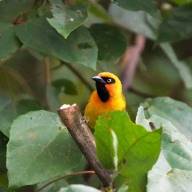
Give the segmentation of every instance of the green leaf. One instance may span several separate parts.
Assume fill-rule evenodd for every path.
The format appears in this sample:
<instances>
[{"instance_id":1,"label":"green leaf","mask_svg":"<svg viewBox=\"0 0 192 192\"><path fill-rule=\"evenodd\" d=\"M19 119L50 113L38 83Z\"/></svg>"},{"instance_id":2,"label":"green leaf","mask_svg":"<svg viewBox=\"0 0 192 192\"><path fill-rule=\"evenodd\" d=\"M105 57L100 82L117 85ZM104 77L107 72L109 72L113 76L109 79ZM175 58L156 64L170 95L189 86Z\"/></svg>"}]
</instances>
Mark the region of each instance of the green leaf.
<instances>
[{"instance_id":1,"label":"green leaf","mask_svg":"<svg viewBox=\"0 0 192 192\"><path fill-rule=\"evenodd\" d=\"M185 192L189 192L191 191L192 183L191 185L192 175L192 171L186 171L175 169L173 169L169 171L168 168L166 171L168 172L165 172L163 166L162 168L161 164L157 164L155 169L150 172L149 179L149 183L147 186L147 191L150 192L162 192L162 188L164 192L181 192L181 191ZM165 164L163 163L162 163L163 165Z\"/></svg>"},{"instance_id":2,"label":"green leaf","mask_svg":"<svg viewBox=\"0 0 192 192\"><path fill-rule=\"evenodd\" d=\"M66 40L61 36L50 26L46 20L41 18L42 19L36 19L24 24L17 27L16 32L19 38L23 43L27 47L31 48L44 54L54 56L66 62L83 65L94 69L96 68L97 54L97 47L94 41L89 32L86 28L80 28L76 30L69 36L67 40Z\"/></svg>"},{"instance_id":3,"label":"green leaf","mask_svg":"<svg viewBox=\"0 0 192 192\"><path fill-rule=\"evenodd\" d=\"M139 34L142 34L147 37L154 40L155 38L156 40L156 32L160 21L159 20L154 18L150 15L147 13L143 11L130 11L126 9L120 7L112 3L109 9L109 13L111 16L114 22L122 27Z\"/></svg>"},{"instance_id":4,"label":"green leaf","mask_svg":"<svg viewBox=\"0 0 192 192\"><path fill-rule=\"evenodd\" d=\"M2 0L4 1L0 1L0 21L13 23L17 17L23 14L25 14L30 10L31 10L35 2L35 0Z\"/></svg>"},{"instance_id":5,"label":"green leaf","mask_svg":"<svg viewBox=\"0 0 192 192\"><path fill-rule=\"evenodd\" d=\"M141 126L134 124L129 118L127 112L113 112L100 117L96 123L95 132L97 150L98 156L103 164L108 168L115 168L119 174L116 179L116 182L120 184L127 183L129 187L129 191L138 192L142 191L145 187L146 177L147 172L152 166L155 162L159 154L160 146L160 130L152 132L148 132Z\"/></svg>"},{"instance_id":6,"label":"green leaf","mask_svg":"<svg viewBox=\"0 0 192 192\"><path fill-rule=\"evenodd\" d=\"M115 0L114 2L119 6L126 9L136 11L142 10L147 12L151 14L151 15L155 15L156 14L158 10L157 8L157 4L155 0L144 0L146 1L140 0L129 1L125 0Z\"/></svg>"},{"instance_id":7,"label":"green leaf","mask_svg":"<svg viewBox=\"0 0 192 192\"><path fill-rule=\"evenodd\" d=\"M172 42L190 38L191 36L192 38L192 6L187 6L189 7L181 7L175 8L168 18L165 19L161 24L159 28L159 31L158 40L162 42Z\"/></svg>"},{"instance_id":8,"label":"green leaf","mask_svg":"<svg viewBox=\"0 0 192 192\"><path fill-rule=\"evenodd\" d=\"M122 185L118 190L117 192L127 192L128 190L128 186L126 185Z\"/></svg>"},{"instance_id":9,"label":"green leaf","mask_svg":"<svg viewBox=\"0 0 192 192\"><path fill-rule=\"evenodd\" d=\"M87 11L85 6L81 5L72 5L74 6L65 5L63 1L59 0L51 0L51 2L53 18L47 19L51 26L56 29L56 31L60 34L65 38L67 38L72 31L73 31L80 26L84 22L87 17Z\"/></svg>"},{"instance_id":10,"label":"green leaf","mask_svg":"<svg viewBox=\"0 0 192 192\"><path fill-rule=\"evenodd\" d=\"M182 61L179 60L171 45L167 43L161 43L160 45L162 49L167 56L178 71L178 72L180 75L180 76L185 84L186 88L192 88L192 73L186 62Z\"/></svg>"},{"instance_id":11,"label":"green leaf","mask_svg":"<svg viewBox=\"0 0 192 192\"><path fill-rule=\"evenodd\" d=\"M59 192L100 192L100 190L98 190L95 188L84 185L77 184L75 185L71 185L67 187L63 188L60 189Z\"/></svg>"},{"instance_id":12,"label":"green leaf","mask_svg":"<svg viewBox=\"0 0 192 192\"><path fill-rule=\"evenodd\" d=\"M181 102L175 101L169 98L158 98L146 101L143 105L145 111L139 110L137 117L137 122L139 118L139 124L144 125L147 127L149 126L149 121L155 128L160 126L163 128L162 137L161 153L157 162L149 173L148 176L148 183L147 188L149 192L155 191L160 192L163 187L164 192L165 191L173 192L172 191L177 192L184 191L189 192L191 188L192 172L192 167L191 163L192 159L192 150L191 135L192 135L190 131L191 127L190 120L191 122L192 109L185 104Z\"/></svg>"},{"instance_id":13,"label":"green leaf","mask_svg":"<svg viewBox=\"0 0 192 192\"><path fill-rule=\"evenodd\" d=\"M192 139L192 108L182 102L174 100L168 97L160 97L155 99L149 100L148 100L143 104L144 108L145 106L146 112L149 116L156 115L161 117L171 122L179 131L180 132L187 137L187 138Z\"/></svg>"},{"instance_id":14,"label":"green leaf","mask_svg":"<svg viewBox=\"0 0 192 192\"><path fill-rule=\"evenodd\" d=\"M82 168L82 156L79 151L74 144L66 129L60 121L58 116L54 113L49 112L45 111L37 111L35 112L30 112L24 115L20 116L13 122L10 133L10 139L7 148L7 164L9 179L9 185L17 187L25 185L29 185L37 183L53 178L53 177L68 174L77 169Z\"/></svg>"},{"instance_id":15,"label":"green leaf","mask_svg":"<svg viewBox=\"0 0 192 192\"><path fill-rule=\"evenodd\" d=\"M91 26L90 30L97 44L98 48L98 59L101 60L115 60L123 54L125 50L127 45L126 41L127 41L125 37L118 28L109 25L101 24L96 24Z\"/></svg>"},{"instance_id":16,"label":"green leaf","mask_svg":"<svg viewBox=\"0 0 192 192\"><path fill-rule=\"evenodd\" d=\"M14 28L15 27L11 24L5 23L0 22L0 60L5 59L6 59L16 51L20 46L20 44L18 40L15 35Z\"/></svg>"}]
</instances>

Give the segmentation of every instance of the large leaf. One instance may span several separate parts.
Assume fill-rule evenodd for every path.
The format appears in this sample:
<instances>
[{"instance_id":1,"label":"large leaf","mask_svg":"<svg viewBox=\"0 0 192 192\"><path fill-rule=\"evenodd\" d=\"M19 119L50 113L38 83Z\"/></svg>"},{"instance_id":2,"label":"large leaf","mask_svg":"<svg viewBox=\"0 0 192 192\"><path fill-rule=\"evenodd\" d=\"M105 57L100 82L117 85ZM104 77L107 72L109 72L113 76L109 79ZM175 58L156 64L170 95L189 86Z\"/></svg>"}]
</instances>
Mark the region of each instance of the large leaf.
<instances>
[{"instance_id":1,"label":"large leaf","mask_svg":"<svg viewBox=\"0 0 192 192\"><path fill-rule=\"evenodd\" d=\"M192 73L186 62L182 61L179 60L171 45L167 43L164 43L160 44L161 47L164 52L178 71L178 72L180 75L180 76L185 84L186 87L188 88L192 88Z\"/></svg>"},{"instance_id":2,"label":"large leaf","mask_svg":"<svg viewBox=\"0 0 192 192\"><path fill-rule=\"evenodd\" d=\"M17 17L25 13L26 14L33 6L35 2L35 0L2 0L4 1L0 1L0 21L6 22L10 22L13 23Z\"/></svg>"},{"instance_id":3,"label":"large leaf","mask_svg":"<svg viewBox=\"0 0 192 192\"><path fill-rule=\"evenodd\" d=\"M60 176L71 172L76 169L82 167L82 157L79 151L74 144L65 127L61 123L58 117L55 113L44 111L37 111L28 113L17 118L12 125L10 133L10 139L8 144L7 155L7 164L9 179L9 186L19 186L28 185L41 182L47 180L56 176Z\"/></svg>"},{"instance_id":4,"label":"large leaf","mask_svg":"<svg viewBox=\"0 0 192 192\"><path fill-rule=\"evenodd\" d=\"M98 190L95 188L84 185L77 184L75 185L71 185L67 187L63 188L60 189L59 192L100 192L100 190Z\"/></svg>"},{"instance_id":5,"label":"large leaf","mask_svg":"<svg viewBox=\"0 0 192 192\"><path fill-rule=\"evenodd\" d=\"M8 58L11 54L12 54L19 48L20 44L18 40L15 35L14 28L15 27L11 24L6 23L2 23L0 22L0 53L0 60Z\"/></svg>"},{"instance_id":6,"label":"large leaf","mask_svg":"<svg viewBox=\"0 0 192 192\"><path fill-rule=\"evenodd\" d=\"M144 0L146 1L140 0L129 1L125 0L116 0L113 2L115 2L120 6L129 10L134 10L132 11L136 10L134 11L142 10L147 12L153 15L156 14L158 9L157 8L157 2L154 0Z\"/></svg>"},{"instance_id":7,"label":"large leaf","mask_svg":"<svg viewBox=\"0 0 192 192\"><path fill-rule=\"evenodd\" d=\"M158 37L159 41L164 41L169 42L178 41L184 39L186 39L192 37L192 6L187 6L189 7L181 7L175 8L171 14L168 18L164 20L160 26L159 31L159 35Z\"/></svg>"},{"instance_id":8,"label":"large leaf","mask_svg":"<svg viewBox=\"0 0 192 192\"><path fill-rule=\"evenodd\" d=\"M51 0L51 2L53 18L47 19L50 24L55 28L57 32L61 34L64 38L67 38L70 33L77 28L84 22L87 17L86 7L82 5L74 5L72 6L66 5L60 0Z\"/></svg>"},{"instance_id":9,"label":"large leaf","mask_svg":"<svg viewBox=\"0 0 192 192\"><path fill-rule=\"evenodd\" d=\"M187 138L192 139L192 108L187 105L186 104L179 101L176 101L170 98L166 97L160 97L158 98L146 101L143 105L144 105L146 110L147 114L151 116L153 115L157 115L171 122L179 131L180 132L186 136Z\"/></svg>"},{"instance_id":10,"label":"large leaf","mask_svg":"<svg viewBox=\"0 0 192 192\"><path fill-rule=\"evenodd\" d=\"M90 29L93 36L97 44L99 50L98 53L98 59L101 60L115 60L123 54L126 48L126 41L127 41L125 37L118 29L118 28L107 25L101 24L94 24L96 25L92 25Z\"/></svg>"},{"instance_id":11,"label":"large leaf","mask_svg":"<svg viewBox=\"0 0 192 192\"><path fill-rule=\"evenodd\" d=\"M27 47L29 47L44 54L54 56L64 61L76 64L80 64L94 69L96 68L97 54L97 47L94 41L89 32L86 28L80 28L76 30L71 34L67 40L66 40L61 36L50 26L46 20L41 18L42 19L36 19L29 22L25 24L19 26L16 30L17 34L19 38L23 43Z\"/></svg>"},{"instance_id":12,"label":"large leaf","mask_svg":"<svg viewBox=\"0 0 192 192\"><path fill-rule=\"evenodd\" d=\"M98 156L104 165L108 168L114 168L119 174L117 178L116 182L121 184L123 183L127 183L129 187L129 191L138 192L142 191L145 187L146 177L147 172L152 166L155 162L159 154L160 146L160 131L151 132L147 132L143 127L135 124L130 120L126 112L113 112L100 117L96 123L95 132L97 150Z\"/></svg>"},{"instance_id":13,"label":"large leaf","mask_svg":"<svg viewBox=\"0 0 192 192\"><path fill-rule=\"evenodd\" d=\"M136 33L145 35L147 37L152 39L156 39L156 31L159 24L159 20L154 18L150 15L147 13L143 11L131 11L118 6L112 3L109 9L109 12L112 17L113 21L119 25L132 31Z\"/></svg>"},{"instance_id":14,"label":"large leaf","mask_svg":"<svg viewBox=\"0 0 192 192\"><path fill-rule=\"evenodd\" d=\"M161 154L157 162L149 173L148 178L148 185L147 187L149 192L156 191L160 192L162 188L166 192L181 192L179 191L189 192L191 191L192 169L191 163L192 159L192 154L191 131L190 133L191 126L190 122L191 122L192 109L185 104L168 98L159 98L148 101L143 105L145 110L145 115L142 111L140 107L137 117L137 122L149 128L149 124L153 124L153 127L163 127L162 139Z\"/></svg>"},{"instance_id":15,"label":"large leaf","mask_svg":"<svg viewBox=\"0 0 192 192\"><path fill-rule=\"evenodd\" d=\"M148 180L147 191L149 192L182 192L190 192L191 190L192 184L191 179L192 181L192 171L189 171L177 169L172 169L168 163L162 153L158 161L148 175Z\"/></svg>"}]
</instances>

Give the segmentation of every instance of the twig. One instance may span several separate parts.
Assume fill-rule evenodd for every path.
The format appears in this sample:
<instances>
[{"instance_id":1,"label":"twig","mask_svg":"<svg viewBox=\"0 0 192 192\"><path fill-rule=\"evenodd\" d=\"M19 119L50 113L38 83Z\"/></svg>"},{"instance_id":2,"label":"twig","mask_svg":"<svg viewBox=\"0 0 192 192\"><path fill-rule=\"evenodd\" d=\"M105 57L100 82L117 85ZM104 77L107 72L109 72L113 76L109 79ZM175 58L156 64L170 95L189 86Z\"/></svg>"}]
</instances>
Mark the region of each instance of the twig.
<instances>
[{"instance_id":1,"label":"twig","mask_svg":"<svg viewBox=\"0 0 192 192\"><path fill-rule=\"evenodd\" d=\"M76 68L72 66L72 64L64 62L61 62L62 65L64 65L70 69L82 82L82 84L83 82L85 86L91 91L93 91L93 88L89 83L85 77L84 79L84 77Z\"/></svg>"},{"instance_id":2,"label":"twig","mask_svg":"<svg viewBox=\"0 0 192 192\"><path fill-rule=\"evenodd\" d=\"M131 86L136 69L137 66L140 58L140 56L145 46L146 38L142 35L137 35L136 37L135 44L132 46L127 48L125 52L120 61L120 63L122 67L122 72L121 77L123 85L124 90L126 90Z\"/></svg>"},{"instance_id":3,"label":"twig","mask_svg":"<svg viewBox=\"0 0 192 192\"><path fill-rule=\"evenodd\" d=\"M43 64L43 68L44 66L43 73L44 71L43 76L44 80L43 81L45 85L42 86L45 87L44 96L41 100L42 105L46 107L48 109L50 108L49 103L47 96L47 89L50 84L51 84L51 80L50 67L50 58L48 57L44 57L43 62L42 60Z\"/></svg>"},{"instance_id":4,"label":"twig","mask_svg":"<svg viewBox=\"0 0 192 192\"><path fill-rule=\"evenodd\" d=\"M150 97L153 98L157 96L154 95L142 92L132 87L130 87L129 90L129 92L131 92L139 96L146 98Z\"/></svg>"},{"instance_id":5,"label":"twig","mask_svg":"<svg viewBox=\"0 0 192 192\"><path fill-rule=\"evenodd\" d=\"M80 111L79 107L76 104L72 105L64 105L59 108L58 113L62 121L65 125L73 138L77 144L87 160L90 165L94 170L96 174L102 183L104 187L110 187L112 183L112 179L110 174L109 173L101 164L98 159L96 155L96 151L95 142L93 135L91 131L80 112Z\"/></svg>"},{"instance_id":6,"label":"twig","mask_svg":"<svg viewBox=\"0 0 192 192\"><path fill-rule=\"evenodd\" d=\"M57 182L58 181L67 178L65 177L73 176L77 176L87 174L95 174L95 171L91 170L89 171L81 171L65 175L61 177L59 177L47 183L35 191L36 192L38 192L42 190L47 187L53 183Z\"/></svg>"}]
</instances>

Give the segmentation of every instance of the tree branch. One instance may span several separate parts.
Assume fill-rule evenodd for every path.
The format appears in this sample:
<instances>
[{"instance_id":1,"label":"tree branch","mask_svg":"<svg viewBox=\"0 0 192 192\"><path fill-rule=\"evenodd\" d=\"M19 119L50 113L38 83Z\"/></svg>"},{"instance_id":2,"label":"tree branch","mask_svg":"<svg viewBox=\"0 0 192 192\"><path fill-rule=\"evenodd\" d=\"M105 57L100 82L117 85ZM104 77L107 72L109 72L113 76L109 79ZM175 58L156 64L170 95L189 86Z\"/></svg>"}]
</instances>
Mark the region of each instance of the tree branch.
<instances>
[{"instance_id":1,"label":"tree branch","mask_svg":"<svg viewBox=\"0 0 192 192\"><path fill-rule=\"evenodd\" d=\"M79 107L75 104L73 105L64 105L59 108L58 113L62 121L77 144L84 155L86 159L90 165L94 170L96 174L102 183L104 187L110 187L112 183L112 179L110 174L109 173L101 164L98 159L96 155L96 151L95 142L93 135L91 131L80 112L80 111Z\"/></svg>"},{"instance_id":2,"label":"tree branch","mask_svg":"<svg viewBox=\"0 0 192 192\"><path fill-rule=\"evenodd\" d=\"M93 87L91 86L87 80L77 69L72 66L72 64L66 62L62 62L61 60L61 64L64 65L72 71L81 81L88 89L88 90L93 91Z\"/></svg>"},{"instance_id":3,"label":"tree branch","mask_svg":"<svg viewBox=\"0 0 192 192\"><path fill-rule=\"evenodd\" d=\"M121 77L123 85L124 90L127 90L131 86L134 76L136 69L137 66L140 58L140 56L145 46L146 38L142 35L137 35L135 40L135 44L132 46L127 48L125 52L120 61L120 63L122 67L122 72Z\"/></svg>"}]
</instances>

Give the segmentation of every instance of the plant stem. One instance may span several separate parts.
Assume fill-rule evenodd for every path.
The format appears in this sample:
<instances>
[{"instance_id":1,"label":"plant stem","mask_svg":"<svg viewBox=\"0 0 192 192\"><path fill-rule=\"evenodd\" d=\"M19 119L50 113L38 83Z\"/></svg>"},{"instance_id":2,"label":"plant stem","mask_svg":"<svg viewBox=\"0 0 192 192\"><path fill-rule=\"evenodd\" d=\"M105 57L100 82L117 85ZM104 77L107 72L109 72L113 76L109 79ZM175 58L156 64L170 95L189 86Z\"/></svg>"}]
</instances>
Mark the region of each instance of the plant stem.
<instances>
[{"instance_id":1,"label":"plant stem","mask_svg":"<svg viewBox=\"0 0 192 192\"><path fill-rule=\"evenodd\" d=\"M125 90L129 89L132 83L136 70L139 60L143 50L144 50L145 45L146 41L146 38L142 35L136 35L134 45L131 46L127 48L123 56L121 57L120 62L119 62L122 67L122 72L121 77L124 90Z\"/></svg>"},{"instance_id":2,"label":"plant stem","mask_svg":"<svg viewBox=\"0 0 192 192\"><path fill-rule=\"evenodd\" d=\"M84 77L72 64L65 62L61 61L61 65L64 65L74 73L81 81L88 89L90 92L93 91L93 87L90 85L89 81L85 78ZM55 67L57 68L53 68L56 69L60 66Z\"/></svg>"},{"instance_id":3,"label":"plant stem","mask_svg":"<svg viewBox=\"0 0 192 192\"><path fill-rule=\"evenodd\" d=\"M36 192L38 192L42 190L47 187L53 183L57 182L58 181L67 178L65 177L76 176L87 174L95 174L95 171L91 170L87 171L81 171L65 175L61 177L59 177L47 183L35 191Z\"/></svg>"}]
</instances>

